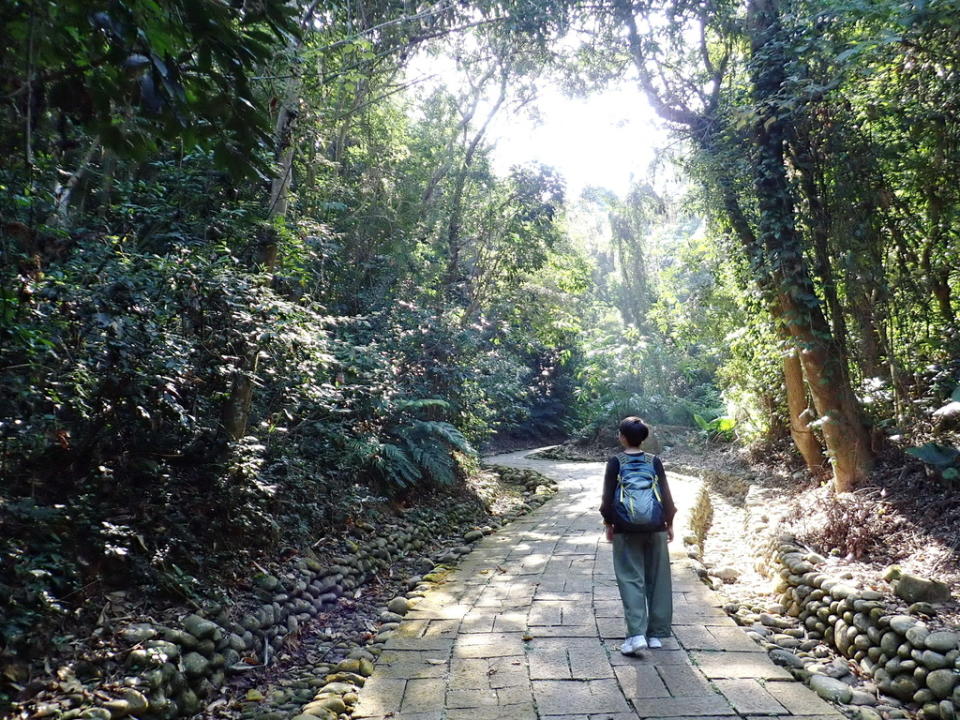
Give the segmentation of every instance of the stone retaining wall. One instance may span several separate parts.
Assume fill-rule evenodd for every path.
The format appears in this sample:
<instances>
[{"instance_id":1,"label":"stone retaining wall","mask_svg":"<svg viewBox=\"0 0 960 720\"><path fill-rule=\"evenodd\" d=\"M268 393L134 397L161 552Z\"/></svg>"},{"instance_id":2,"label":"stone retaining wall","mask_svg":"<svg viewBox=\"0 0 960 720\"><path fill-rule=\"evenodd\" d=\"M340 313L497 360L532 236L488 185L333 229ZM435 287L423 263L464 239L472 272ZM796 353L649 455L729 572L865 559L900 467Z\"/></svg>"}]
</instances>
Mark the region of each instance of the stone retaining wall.
<instances>
[{"instance_id":1,"label":"stone retaining wall","mask_svg":"<svg viewBox=\"0 0 960 720\"><path fill-rule=\"evenodd\" d=\"M777 596L776 602L758 602L756 598L729 603L725 608L737 623L779 663L825 698L845 705L845 713L858 720L906 717L911 709L927 720L960 720L960 632L932 629L917 615L935 611L928 603L912 604L906 614L893 608L903 607L902 599L854 586L850 580L832 577L826 559L802 547L793 536L777 530L786 510L775 491L750 484L744 496L743 542L755 560L754 568L762 577L769 578ZM709 585L722 581L722 570L709 570L703 566L700 539L693 534L683 539L698 575ZM850 673L855 665L858 677Z\"/></svg>"},{"instance_id":2,"label":"stone retaining wall","mask_svg":"<svg viewBox=\"0 0 960 720\"><path fill-rule=\"evenodd\" d=\"M378 528L362 525L353 529L354 536L336 542L337 552L323 561L312 557L298 557L287 563L283 571L276 574L261 572L252 578L253 591L227 605L209 605L201 612L185 615L176 626L139 622L118 629L113 647L106 655L110 662L123 662L127 675L114 681L104 682L94 689L77 682L74 695L21 705L22 714L38 718L116 720L130 715L168 720L194 715L206 707L231 675L256 671L320 612L329 610L342 597L368 582L375 574L391 566L399 558L428 555L420 560L423 577L406 578L408 588L428 580L470 550L470 544L495 529L492 525L464 533L461 545L437 553L438 523L400 519ZM554 482L531 472L505 469L500 473L525 486L523 505L499 519L506 522L542 504L557 491ZM447 515L467 525L470 513L453 508ZM384 624L401 619L400 615L385 607L380 619ZM353 659L359 672L368 658Z\"/></svg>"},{"instance_id":3,"label":"stone retaining wall","mask_svg":"<svg viewBox=\"0 0 960 720\"><path fill-rule=\"evenodd\" d=\"M772 553L773 569L781 576L777 591L787 615L797 619L809 639L821 640L858 665L862 673L872 678L880 692L917 707L922 717L931 720L956 720L960 715L960 633L946 630L933 631L916 616L889 613L882 593L873 590L858 588L828 576L818 570L824 559L802 548L787 535Z\"/></svg>"}]
</instances>

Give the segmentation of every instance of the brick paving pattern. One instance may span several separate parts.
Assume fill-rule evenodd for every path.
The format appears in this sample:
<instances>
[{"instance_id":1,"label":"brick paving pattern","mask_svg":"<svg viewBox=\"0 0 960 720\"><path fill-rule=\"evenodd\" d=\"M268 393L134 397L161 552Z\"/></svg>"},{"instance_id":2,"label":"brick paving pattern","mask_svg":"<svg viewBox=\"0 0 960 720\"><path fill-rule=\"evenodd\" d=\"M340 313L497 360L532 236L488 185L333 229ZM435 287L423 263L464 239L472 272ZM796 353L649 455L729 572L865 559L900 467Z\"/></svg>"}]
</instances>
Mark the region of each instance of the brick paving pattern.
<instances>
[{"instance_id":1,"label":"brick paving pattern","mask_svg":"<svg viewBox=\"0 0 960 720\"><path fill-rule=\"evenodd\" d=\"M501 531L480 541L445 583L435 588L407 614L395 637L388 641L374 672L361 691L353 717L380 720L638 720L648 718L838 720L843 716L769 659L723 612L716 597L686 566L679 541L673 544L674 637L638 658L625 657L617 650L624 637L622 610L613 573L610 545L603 541L598 509L603 465L530 460L517 453L496 458L494 462L535 469L559 480L559 496ZM682 513L677 519L678 534L687 526L682 509L690 507L696 488L692 479L671 476L671 488Z\"/></svg>"}]
</instances>

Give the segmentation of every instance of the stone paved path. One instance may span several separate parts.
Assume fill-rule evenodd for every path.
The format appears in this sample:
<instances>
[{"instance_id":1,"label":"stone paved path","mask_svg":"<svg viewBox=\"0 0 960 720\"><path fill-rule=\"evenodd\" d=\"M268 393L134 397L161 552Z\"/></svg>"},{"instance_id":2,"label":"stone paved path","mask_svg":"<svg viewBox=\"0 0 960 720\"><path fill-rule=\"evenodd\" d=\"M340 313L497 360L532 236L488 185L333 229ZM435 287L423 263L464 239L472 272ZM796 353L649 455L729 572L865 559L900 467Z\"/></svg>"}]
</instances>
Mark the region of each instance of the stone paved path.
<instances>
[{"instance_id":1,"label":"stone paved path","mask_svg":"<svg viewBox=\"0 0 960 720\"><path fill-rule=\"evenodd\" d=\"M554 499L527 516L479 542L446 583L433 590L406 616L395 637L388 641L374 672L362 690L354 717L401 720L631 720L642 718L795 718L840 720L837 711L775 664L724 613L715 596L687 567L678 540L673 547L674 637L664 641L664 649L647 651L643 658L628 658L617 652L624 635L621 604L615 582L609 544L603 541L597 510L603 465L532 460L515 453L492 458L492 462L535 469L558 480L561 490ZM671 488L681 509L691 505L696 487L694 479L671 475ZM678 534L686 527L685 517L677 517Z\"/></svg>"}]
</instances>

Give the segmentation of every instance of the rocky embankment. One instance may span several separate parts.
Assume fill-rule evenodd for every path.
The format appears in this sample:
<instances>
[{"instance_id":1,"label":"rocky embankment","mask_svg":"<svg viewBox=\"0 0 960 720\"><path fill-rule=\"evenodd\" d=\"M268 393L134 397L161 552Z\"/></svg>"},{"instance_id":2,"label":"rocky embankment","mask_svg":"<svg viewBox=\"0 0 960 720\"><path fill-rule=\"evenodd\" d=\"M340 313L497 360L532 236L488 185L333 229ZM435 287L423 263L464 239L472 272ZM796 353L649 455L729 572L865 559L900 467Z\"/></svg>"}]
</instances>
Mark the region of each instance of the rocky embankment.
<instances>
[{"instance_id":1,"label":"rocky embankment","mask_svg":"<svg viewBox=\"0 0 960 720\"><path fill-rule=\"evenodd\" d=\"M769 655L824 698L837 703L847 716L861 720L919 717L929 720L956 720L960 715L960 630L937 619L951 599L946 585L900 572L895 567L873 582L847 571L835 559L822 557L799 542L794 535L776 530L786 504L778 505L766 490L750 486L735 506L723 496L712 494L714 524L703 541L702 530L685 538L689 555L699 561L698 574L730 600L724 608ZM746 545L753 551L749 554L741 552Z\"/></svg>"},{"instance_id":2,"label":"rocky embankment","mask_svg":"<svg viewBox=\"0 0 960 720\"><path fill-rule=\"evenodd\" d=\"M895 611L897 600L874 590L863 588L822 572L825 559L796 544L792 535L785 535L771 557L779 573L780 604L785 615L771 628L759 617L762 630L755 630L763 643L769 641L779 647L771 650L786 663L796 663L800 675L823 697L842 703L874 708L857 713L865 720L899 716L902 708L918 711L921 717L931 720L956 720L960 703L960 632L929 624L937 609L930 601L938 598L936 582L905 575L898 579L897 596L915 600L903 614ZM789 657L786 653L814 640L837 652L839 661L828 666ZM783 631L778 638L779 625Z\"/></svg>"},{"instance_id":3,"label":"rocky embankment","mask_svg":"<svg viewBox=\"0 0 960 720\"><path fill-rule=\"evenodd\" d=\"M480 488L490 514L474 503L446 508L417 508L378 524L357 522L337 537L250 577L250 591L238 593L225 602L209 603L159 622L150 617L128 618L112 627L100 627L87 645L87 651L24 687L11 717L65 720L116 720L130 716L168 720L198 714L254 720L284 720L301 716L306 720L346 718L365 677L371 674L383 642L411 606L481 537L548 500L557 490L554 482L531 471L497 467L499 477L516 490L506 493Z\"/></svg>"}]
</instances>

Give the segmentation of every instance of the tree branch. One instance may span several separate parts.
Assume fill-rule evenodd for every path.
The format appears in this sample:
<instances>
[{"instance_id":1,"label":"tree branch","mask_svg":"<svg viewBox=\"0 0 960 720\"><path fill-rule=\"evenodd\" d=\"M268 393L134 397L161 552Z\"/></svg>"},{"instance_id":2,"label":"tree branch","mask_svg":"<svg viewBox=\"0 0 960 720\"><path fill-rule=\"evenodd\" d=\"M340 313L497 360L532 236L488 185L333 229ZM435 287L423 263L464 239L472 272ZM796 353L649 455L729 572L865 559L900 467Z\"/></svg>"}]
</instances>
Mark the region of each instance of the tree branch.
<instances>
[{"instance_id":1,"label":"tree branch","mask_svg":"<svg viewBox=\"0 0 960 720\"><path fill-rule=\"evenodd\" d=\"M661 97L654 84L644 61L642 46L635 18L630 4L621 0L616 4L616 11L628 31L629 49L638 73L640 84L655 111L666 120L694 128L699 126L699 116L684 106L678 106L670 104Z\"/></svg>"},{"instance_id":2,"label":"tree branch","mask_svg":"<svg viewBox=\"0 0 960 720\"><path fill-rule=\"evenodd\" d=\"M46 224L54 227L67 228L67 219L69 207L74 191L89 169L94 156L100 145L100 136L95 136L91 142L78 167L63 184L57 183L54 190L55 201L53 210L47 219Z\"/></svg>"}]
</instances>

